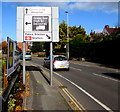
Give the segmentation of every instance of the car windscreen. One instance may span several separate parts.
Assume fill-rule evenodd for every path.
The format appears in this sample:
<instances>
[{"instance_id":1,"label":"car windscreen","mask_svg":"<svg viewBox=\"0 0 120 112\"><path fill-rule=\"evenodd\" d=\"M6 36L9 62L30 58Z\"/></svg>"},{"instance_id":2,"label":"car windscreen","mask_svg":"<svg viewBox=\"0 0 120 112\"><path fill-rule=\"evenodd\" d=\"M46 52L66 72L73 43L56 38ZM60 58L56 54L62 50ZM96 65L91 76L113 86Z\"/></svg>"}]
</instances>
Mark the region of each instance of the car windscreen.
<instances>
[{"instance_id":1,"label":"car windscreen","mask_svg":"<svg viewBox=\"0 0 120 112\"><path fill-rule=\"evenodd\" d=\"M31 53L30 52L26 52L26 55L31 55Z\"/></svg>"},{"instance_id":2,"label":"car windscreen","mask_svg":"<svg viewBox=\"0 0 120 112\"><path fill-rule=\"evenodd\" d=\"M59 61L64 61L68 59L65 57L55 57L54 60Z\"/></svg>"}]
</instances>

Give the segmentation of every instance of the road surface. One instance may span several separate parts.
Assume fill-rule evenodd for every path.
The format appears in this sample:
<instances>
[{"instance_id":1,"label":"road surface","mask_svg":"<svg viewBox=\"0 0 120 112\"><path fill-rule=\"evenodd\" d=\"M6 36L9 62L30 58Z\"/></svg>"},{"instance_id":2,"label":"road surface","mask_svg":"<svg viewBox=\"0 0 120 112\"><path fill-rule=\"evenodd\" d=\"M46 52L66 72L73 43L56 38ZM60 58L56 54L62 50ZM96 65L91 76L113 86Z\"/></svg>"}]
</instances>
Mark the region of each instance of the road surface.
<instances>
[{"instance_id":1,"label":"road surface","mask_svg":"<svg viewBox=\"0 0 120 112\"><path fill-rule=\"evenodd\" d=\"M63 85L67 88L67 89L78 102L83 106L85 110L95 110L95 111L99 110L103 111L103 110L112 112L119 110L119 106L120 104L119 100L120 86L119 87L120 79L120 74L119 70L98 66L91 64L87 64L81 63L77 61L78 62L70 62L70 70L68 71L63 70L55 71L54 73L54 77ZM33 57L33 58L31 62L35 64L42 65L43 65L43 59Z\"/></svg>"}]
</instances>

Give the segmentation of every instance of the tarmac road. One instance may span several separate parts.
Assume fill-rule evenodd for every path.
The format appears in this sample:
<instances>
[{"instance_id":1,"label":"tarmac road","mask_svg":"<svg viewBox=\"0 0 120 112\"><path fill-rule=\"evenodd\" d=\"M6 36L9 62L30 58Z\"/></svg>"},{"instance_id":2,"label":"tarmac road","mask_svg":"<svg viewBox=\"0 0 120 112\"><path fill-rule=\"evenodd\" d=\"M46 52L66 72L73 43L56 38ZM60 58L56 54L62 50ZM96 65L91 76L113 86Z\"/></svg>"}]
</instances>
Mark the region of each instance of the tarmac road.
<instances>
[{"instance_id":1,"label":"tarmac road","mask_svg":"<svg viewBox=\"0 0 120 112\"><path fill-rule=\"evenodd\" d=\"M119 70L115 69L108 68L106 67L102 67L98 65L91 63L74 61L70 63L70 71L62 71L64 70L56 71L54 73L54 77L67 88L67 89L82 106L87 110L95 110L108 111L112 112L113 111L117 111L120 109L119 106L120 105L119 98L120 88L119 84L120 82L120 74ZM32 62L41 65L43 65L43 59L37 58L33 58Z\"/></svg>"}]
</instances>

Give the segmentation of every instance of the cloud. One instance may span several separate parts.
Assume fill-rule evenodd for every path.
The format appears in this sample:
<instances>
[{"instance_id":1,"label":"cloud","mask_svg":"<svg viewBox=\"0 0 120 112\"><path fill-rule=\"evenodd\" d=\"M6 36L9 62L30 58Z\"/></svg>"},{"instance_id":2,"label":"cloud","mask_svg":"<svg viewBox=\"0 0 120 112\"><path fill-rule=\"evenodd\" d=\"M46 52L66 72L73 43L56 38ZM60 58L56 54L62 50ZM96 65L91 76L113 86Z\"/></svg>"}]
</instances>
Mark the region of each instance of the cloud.
<instances>
[{"instance_id":1,"label":"cloud","mask_svg":"<svg viewBox=\"0 0 120 112\"><path fill-rule=\"evenodd\" d=\"M119 2L119 0L76 0L76 2Z\"/></svg>"},{"instance_id":2,"label":"cloud","mask_svg":"<svg viewBox=\"0 0 120 112\"><path fill-rule=\"evenodd\" d=\"M96 4L93 5L93 3L89 3L83 2L84 3L80 2L82 3L77 2L77 3L70 4L69 7L70 9L74 9L85 10L92 10L96 9Z\"/></svg>"},{"instance_id":3,"label":"cloud","mask_svg":"<svg viewBox=\"0 0 120 112\"><path fill-rule=\"evenodd\" d=\"M101 10L106 13L111 13L118 12L118 3L116 2L78 2L76 3L71 4L70 3L69 8L73 10L74 9L81 10L90 11L97 10Z\"/></svg>"},{"instance_id":4,"label":"cloud","mask_svg":"<svg viewBox=\"0 0 120 112\"><path fill-rule=\"evenodd\" d=\"M97 33L100 33L104 30L102 29L95 29L94 31Z\"/></svg>"},{"instance_id":5,"label":"cloud","mask_svg":"<svg viewBox=\"0 0 120 112\"><path fill-rule=\"evenodd\" d=\"M68 3L64 2L56 3L58 2L46 2L48 3L44 2L33 2L35 3L29 2L17 2L17 5L20 6L44 6L48 7L46 6L51 7L59 7L61 9L66 9L64 8L68 7Z\"/></svg>"},{"instance_id":6,"label":"cloud","mask_svg":"<svg viewBox=\"0 0 120 112\"><path fill-rule=\"evenodd\" d=\"M119 0L21 0L23 1L19 0L0 0L3 2L119 2Z\"/></svg>"},{"instance_id":7,"label":"cloud","mask_svg":"<svg viewBox=\"0 0 120 112\"><path fill-rule=\"evenodd\" d=\"M37 1L37 5L39 5L52 6L52 7L54 6L58 7L62 9L66 9L66 7L69 11L69 9L73 10L75 9L80 10L91 11L96 10L100 10L106 13L117 13L118 11L118 1L120 0L21 0L23 1L19 0L3 0L1 1L8 2L17 2L19 4L23 4L23 6L26 4L33 4L35 5ZM46 4L47 1L47 5Z\"/></svg>"}]
</instances>

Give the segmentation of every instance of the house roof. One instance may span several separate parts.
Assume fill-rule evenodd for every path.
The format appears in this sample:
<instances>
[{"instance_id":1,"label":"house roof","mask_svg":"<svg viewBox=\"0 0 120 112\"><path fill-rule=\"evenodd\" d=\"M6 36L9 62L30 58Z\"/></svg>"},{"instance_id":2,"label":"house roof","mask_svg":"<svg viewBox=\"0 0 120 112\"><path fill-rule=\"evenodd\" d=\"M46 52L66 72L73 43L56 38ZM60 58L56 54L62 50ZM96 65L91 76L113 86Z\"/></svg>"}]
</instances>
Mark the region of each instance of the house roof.
<instances>
[{"instance_id":1,"label":"house roof","mask_svg":"<svg viewBox=\"0 0 120 112\"><path fill-rule=\"evenodd\" d=\"M118 28L106 28L107 32L111 35L117 32Z\"/></svg>"}]
</instances>

